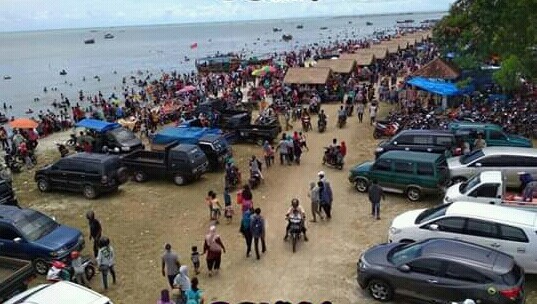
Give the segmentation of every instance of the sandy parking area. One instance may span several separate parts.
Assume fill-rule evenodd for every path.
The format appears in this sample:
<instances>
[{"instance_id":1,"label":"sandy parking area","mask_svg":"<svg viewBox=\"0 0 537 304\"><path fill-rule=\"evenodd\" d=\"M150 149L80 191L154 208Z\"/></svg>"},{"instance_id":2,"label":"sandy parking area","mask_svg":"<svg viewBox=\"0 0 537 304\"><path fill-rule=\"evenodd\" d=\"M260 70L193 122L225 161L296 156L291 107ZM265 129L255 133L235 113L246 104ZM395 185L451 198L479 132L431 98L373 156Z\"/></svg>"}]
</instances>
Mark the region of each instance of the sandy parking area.
<instances>
[{"instance_id":1,"label":"sandy parking area","mask_svg":"<svg viewBox=\"0 0 537 304\"><path fill-rule=\"evenodd\" d=\"M372 136L372 128L366 123L358 124L356 116L349 119L347 126L341 130L335 127L336 105L324 106L329 115L328 131L320 135L316 130L308 133L309 152L303 154L301 165L289 167L277 165L264 171L265 181L254 193L254 203L261 208L267 222L267 252L259 261L245 257L245 247L242 236L238 233L239 215L235 216L231 225L219 224L218 230L228 251L223 256L222 272L217 276L209 278L204 266L200 279L200 285L209 300L226 300L234 304L240 300L264 301L289 300L293 302L308 300L316 302L329 299L335 303L375 303L360 290L356 282L356 263L360 252L373 245L386 240L388 227L392 218L405 210L434 206L440 198L430 198L420 203L410 203L400 196L390 194L382 204L380 222L371 218L367 196L357 192L347 181L348 169L353 165L372 158L376 142ZM25 172L16 177L19 199L23 205L38 209L56 217L58 221L82 229L87 236L88 231L84 215L87 210L94 209L103 226L105 235L110 237L117 254L118 284L105 293L117 303L154 303L159 295L159 289L167 287L167 282L160 272L160 258L164 243L169 242L180 255L182 263L189 265L190 246L201 245L209 223L207 208L204 203L204 196L208 190L214 189L222 202L222 172L207 174L200 182L182 187L175 186L171 181L152 181L141 184L130 182L122 187L119 193L89 201L77 194L50 193L42 194L36 189L32 173ZM306 196L309 182L316 179L316 172L325 170L334 190L333 218L330 222L308 223L310 242L301 244L293 255L290 244L282 241L285 226L284 215L292 197L298 197L309 212L309 203ZM321 165L322 147L328 145L334 137L347 142L348 150L345 167L342 171ZM261 148L253 145L234 145L234 151L243 173L247 171L247 157L253 154L261 156ZM536 302L537 279L528 276L527 292L530 297L528 303ZM97 291L103 292L98 280L93 279L92 285ZM44 162L59 154L54 151L41 158Z\"/></svg>"}]
</instances>

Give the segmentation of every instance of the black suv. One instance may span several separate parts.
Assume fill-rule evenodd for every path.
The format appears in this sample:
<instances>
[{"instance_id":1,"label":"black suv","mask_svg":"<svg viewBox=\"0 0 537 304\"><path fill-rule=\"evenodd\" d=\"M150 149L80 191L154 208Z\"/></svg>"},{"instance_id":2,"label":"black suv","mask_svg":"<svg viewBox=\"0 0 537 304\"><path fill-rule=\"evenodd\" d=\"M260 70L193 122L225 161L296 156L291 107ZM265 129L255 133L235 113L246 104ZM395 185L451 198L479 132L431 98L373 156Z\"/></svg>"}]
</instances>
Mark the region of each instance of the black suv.
<instances>
[{"instance_id":1,"label":"black suv","mask_svg":"<svg viewBox=\"0 0 537 304\"><path fill-rule=\"evenodd\" d=\"M446 157L450 157L455 151L456 145L456 139L452 132L440 130L404 130L399 133L388 140L380 142L375 151L376 159L383 153L394 150L399 150L421 152L427 152L441 154L445 154Z\"/></svg>"},{"instance_id":2,"label":"black suv","mask_svg":"<svg viewBox=\"0 0 537 304\"><path fill-rule=\"evenodd\" d=\"M18 205L18 202L15 195L14 191L13 191L11 183L3 179L0 179L0 205Z\"/></svg>"},{"instance_id":3,"label":"black suv","mask_svg":"<svg viewBox=\"0 0 537 304\"><path fill-rule=\"evenodd\" d=\"M82 192L85 197L89 199L96 198L100 193L116 191L120 185L127 181L127 173L126 168L121 167L119 156L115 155L84 153L77 153L63 158L52 164L46 166L38 170L35 175L35 180L40 191L45 192L54 189L69 191Z\"/></svg>"}]
</instances>

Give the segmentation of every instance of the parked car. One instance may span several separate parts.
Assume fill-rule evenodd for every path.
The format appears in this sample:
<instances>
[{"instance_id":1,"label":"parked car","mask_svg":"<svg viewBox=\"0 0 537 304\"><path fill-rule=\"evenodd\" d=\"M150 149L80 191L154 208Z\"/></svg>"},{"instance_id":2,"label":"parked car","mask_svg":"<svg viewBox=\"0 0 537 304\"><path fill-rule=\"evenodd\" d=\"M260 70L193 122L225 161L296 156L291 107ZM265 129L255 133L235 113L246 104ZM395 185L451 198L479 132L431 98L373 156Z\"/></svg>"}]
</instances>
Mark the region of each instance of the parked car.
<instances>
[{"instance_id":1,"label":"parked car","mask_svg":"<svg viewBox=\"0 0 537 304\"><path fill-rule=\"evenodd\" d=\"M520 135L508 134L504 132L501 126L495 124L485 123L457 122L448 124L448 129L458 137L462 138L469 143L472 150L475 139L477 139L477 134L482 134L487 146L529 147L533 146L531 140Z\"/></svg>"},{"instance_id":2,"label":"parked car","mask_svg":"<svg viewBox=\"0 0 537 304\"><path fill-rule=\"evenodd\" d=\"M0 179L0 205L4 204L5 205L18 205L18 202L12 187L11 183L3 179Z\"/></svg>"},{"instance_id":3,"label":"parked car","mask_svg":"<svg viewBox=\"0 0 537 304\"><path fill-rule=\"evenodd\" d=\"M0 302L4 303L7 300L15 295L25 291L28 287L28 283L35 278L34 268L31 261L9 258L0 256Z\"/></svg>"},{"instance_id":4,"label":"parked car","mask_svg":"<svg viewBox=\"0 0 537 304\"><path fill-rule=\"evenodd\" d=\"M200 178L204 173L208 171L209 163L206 156L197 145L181 144L174 142L165 146L164 151L154 151L138 150L123 156L121 162L134 177L134 181L141 182L147 180L149 176L156 177L165 177L172 178L177 185L183 185L189 181L193 181Z\"/></svg>"},{"instance_id":5,"label":"parked car","mask_svg":"<svg viewBox=\"0 0 537 304\"><path fill-rule=\"evenodd\" d=\"M518 172L525 172L537 177L537 149L529 148L501 147L487 147L482 149L473 151L469 154L457 157L449 158L447 161L452 183L456 183L464 181L480 172L493 170L505 172L507 187L520 187Z\"/></svg>"},{"instance_id":6,"label":"parked car","mask_svg":"<svg viewBox=\"0 0 537 304\"><path fill-rule=\"evenodd\" d=\"M502 171L485 171L475 175L467 181L453 185L447 189L444 199L444 203L450 203L458 201L463 201L502 205L525 209L532 209L537 210L537 198L529 202L524 201L523 197L520 193L512 192L508 192L505 181L505 177ZM537 195L535 192L533 196Z\"/></svg>"},{"instance_id":7,"label":"parked car","mask_svg":"<svg viewBox=\"0 0 537 304\"><path fill-rule=\"evenodd\" d=\"M404 130L399 133L388 140L380 142L375 151L375 157L377 158L382 154L389 151L398 150L406 151L425 152L443 154L447 157L451 156L455 153L456 143L455 137L450 131L436 130Z\"/></svg>"},{"instance_id":8,"label":"parked car","mask_svg":"<svg viewBox=\"0 0 537 304\"><path fill-rule=\"evenodd\" d=\"M93 119L82 119L75 125L78 127L83 127L94 132L94 152L101 153L101 152L124 153L144 148L140 138L139 138L130 130L122 126L118 123L114 123Z\"/></svg>"},{"instance_id":9,"label":"parked car","mask_svg":"<svg viewBox=\"0 0 537 304\"><path fill-rule=\"evenodd\" d=\"M113 304L109 298L81 285L66 281L60 281L52 284L41 284L30 289L16 296L4 303L5 304L74 304Z\"/></svg>"},{"instance_id":10,"label":"parked car","mask_svg":"<svg viewBox=\"0 0 537 304\"><path fill-rule=\"evenodd\" d=\"M0 205L0 256L5 256L32 261L36 272L42 275L46 274L49 267L49 263L53 260L67 260L70 253L74 250L81 251L85 243L82 233L78 230L58 223L51 218L35 210L22 208L11 206Z\"/></svg>"},{"instance_id":11,"label":"parked car","mask_svg":"<svg viewBox=\"0 0 537 304\"><path fill-rule=\"evenodd\" d=\"M524 269L526 273L537 274L537 263L535 263L535 252L537 252L537 213L503 206L466 202L456 202L431 208L408 211L394 218L388 232L388 238L390 242L410 242L419 241L430 238L444 238L459 239L501 251L512 256Z\"/></svg>"},{"instance_id":12,"label":"parked car","mask_svg":"<svg viewBox=\"0 0 537 304\"><path fill-rule=\"evenodd\" d=\"M430 239L412 244L398 243L381 244L368 249L360 258L358 262L358 282L361 288L366 289L374 299L381 301L390 301L396 294L418 299L427 303L444 303L461 302L467 299L472 299L478 303L501 304L523 304L525 299L524 288L524 272L510 256L496 250L457 240L443 239Z\"/></svg>"},{"instance_id":13,"label":"parked car","mask_svg":"<svg viewBox=\"0 0 537 304\"><path fill-rule=\"evenodd\" d=\"M444 186L446 186L449 179L445 157L443 155L423 152L395 151L390 151L383 154L375 161L365 162L357 165L350 170L349 181L354 184L356 189L360 192L367 192L370 185L373 180L377 180L379 185L387 192L402 193L406 194L407 198L412 201L418 201L426 194L438 194L442 192Z\"/></svg>"},{"instance_id":14,"label":"parked car","mask_svg":"<svg viewBox=\"0 0 537 304\"><path fill-rule=\"evenodd\" d=\"M35 176L35 180L40 191L45 192L55 189L56 190L80 192L88 199L93 199L103 193L117 191L120 185L127 181L127 175L126 168L121 167L119 156L115 155L84 153L76 153L65 157L36 171Z\"/></svg>"}]
</instances>

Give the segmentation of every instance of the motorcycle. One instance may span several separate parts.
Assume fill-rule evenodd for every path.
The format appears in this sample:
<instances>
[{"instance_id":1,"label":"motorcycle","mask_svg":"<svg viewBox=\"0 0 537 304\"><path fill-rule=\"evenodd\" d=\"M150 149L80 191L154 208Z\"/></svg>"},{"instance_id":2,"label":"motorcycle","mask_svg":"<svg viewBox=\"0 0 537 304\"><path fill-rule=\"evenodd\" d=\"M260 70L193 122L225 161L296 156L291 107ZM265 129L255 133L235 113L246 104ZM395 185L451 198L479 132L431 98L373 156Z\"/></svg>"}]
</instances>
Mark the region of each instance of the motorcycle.
<instances>
[{"instance_id":1,"label":"motorcycle","mask_svg":"<svg viewBox=\"0 0 537 304\"><path fill-rule=\"evenodd\" d=\"M83 282L77 282L74 274L74 270L72 266L60 261L53 261L47 273L46 277L47 281L51 282L66 281L75 282L80 284ZM82 263L86 280L89 281L93 278L96 272L96 267L90 256L82 257Z\"/></svg>"},{"instance_id":2,"label":"motorcycle","mask_svg":"<svg viewBox=\"0 0 537 304\"><path fill-rule=\"evenodd\" d=\"M319 120L318 123L318 129L319 133L323 133L326 129L326 124L327 126L326 120Z\"/></svg>"},{"instance_id":3,"label":"motorcycle","mask_svg":"<svg viewBox=\"0 0 537 304\"><path fill-rule=\"evenodd\" d=\"M291 241L293 253L296 252L296 248L297 244L301 237L302 231L302 221L300 218L292 217L291 218L287 218L287 221L288 219L290 225L289 230L289 234L291 238Z\"/></svg>"},{"instance_id":4,"label":"motorcycle","mask_svg":"<svg viewBox=\"0 0 537 304\"><path fill-rule=\"evenodd\" d=\"M68 139L65 143L66 146L69 147L75 147L75 146L77 143L77 139L76 134L70 134L70 139Z\"/></svg>"},{"instance_id":5,"label":"motorcycle","mask_svg":"<svg viewBox=\"0 0 537 304\"><path fill-rule=\"evenodd\" d=\"M325 151L323 156L322 163L336 168L341 170L343 169L344 161L343 157L340 153L334 154L331 149L332 148L326 147L325 146Z\"/></svg>"},{"instance_id":6,"label":"motorcycle","mask_svg":"<svg viewBox=\"0 0 537 304\"><path fill-rule=\"evenodd\" d=\"M5 157L4 155L4 161L6 166L10 169L12 173L20 173L22 170L22 163L15 161L14 157L9 153L6 153Z\"/></svg>"},{"instance_id":7,"label":"motorcycle","mask_svg":"<svg viewBox=\"0 0 537 304\"><path fill-rule=\"evenodd\" d=\"M241 175L238 169L234 169L229 170L229 168L226 172L225 180L225 184L230 188L233 189L237 187L237 186L241 184Z\"/></svg>"},{"instance_id":8,"label":"motorcycle","mask_svg":"<svg viewBox=\"0 0 537 304\"><path fill-rule=\"evenodd\" d=\"M312 129L311 122L310 123L310 118L309 116L305 116L301 118L302 122L302 130L305 132L307 132Z\"/></svg>"},{"instance_id":9,"label":"motorcycle","mask_svg":"<svg viewBox=\"0 0 537 304\"><path fill-rule=\"evenodd\" d=\"M385 124L379 122L375 122L375 129L373 133L373 138L378 139L384 136L389 137L391 137L397 133L399 129L399 124L395 122L393 122Z\"/></svg>"},{"instance_id":10,"label":"motorcycle","mask_svg":"<svg viewBox=\"0 0 537 304\"><path fill-rule=\"evenodd\" d=\"M261 181L261 177L259 173L257 172L252 172L251 170L250 175L250 177L248 181L248 183L250 187L250 189L254 189L258 187L260 185Z\"/></svg>"},{"instance_id":11,"label":"motorcycle","mask_svg":"<svg viewBox=\"0 0 537 304\"><path fill-rule=\"evenodd\" d=\"M339 116L338 119L338 126L339 128L343 128L345 126L346 122L347 116Z\"/></svg>"},{"instance_id":12,"label":"motorcycle","mask_svg":"<svg viewBox=\"0 0 537 304\"><path fill-rule=\"evenodd\" d=\"M37 164L37 155L36 155L34 150L28 150L28 156L30 160L32 166L38 165ZM26 163L25 157L24 156L17 153L14 157L14 161L20 163L21 165Z\"/></svg>"},{"instance_id":13,"label":"motorcycle","mask_svg":"<svg viewBox=\"0 0 537 304\"><path fill-rule=\"evenodd\" d=\"M56 143L56 145L60 154L62 158L68 155L69 153L69 151L64 144L58 143Z\"/></svg>"}]
</instances>

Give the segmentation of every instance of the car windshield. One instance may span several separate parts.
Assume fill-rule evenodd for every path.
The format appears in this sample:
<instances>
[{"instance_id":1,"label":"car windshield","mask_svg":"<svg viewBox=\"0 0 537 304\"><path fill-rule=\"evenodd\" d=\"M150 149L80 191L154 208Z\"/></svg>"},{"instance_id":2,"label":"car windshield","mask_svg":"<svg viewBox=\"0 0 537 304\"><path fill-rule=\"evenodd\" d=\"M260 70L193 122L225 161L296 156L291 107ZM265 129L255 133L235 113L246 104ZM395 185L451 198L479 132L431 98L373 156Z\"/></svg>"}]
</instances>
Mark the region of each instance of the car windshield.
<instances>
[{"instance_id":1,"label":"car windshield","mask_svg":"<svg viewBox=\"0 0 537 304\"><path fill-rule=\"evenodd\" d=\"M23 234L24 238L29 241L33 241L37 240L51 232L60 225L49 217L37 211L28 209L24 209L20 214L14 221L14 226Z\"/></svg>"},{"instance_id":2,"label":"car windshield","mask_svg":"<svg viewBox=\"0 0 537 304\"><path fill-rule=\"evenodd\" d=\"M445 215L447 208L452 204L444 204L439 206L424 210L424 211L419 214L415 221L415 224L419 224L439 217Z\"/></svg>"},{"instance_id":3,"label":"car windshield","mask_svg":"<svg viewBox=\"0 0 537 304\"><path fill-rule=\"evenodd\" d=\"M484 154L481 149L477 150L476 150L466 155L461 156L460 160L461 164L468 164L484 156Z\"/></svg>"},{"instance_id":4,"label":"car windshield","mask_svg":"<svg viewBox=\"0 0 537 304\"><path fill-rule=\"evenodd\" d=\"M462 183L459 187L459 190L461 194L464 194L468 192L468 191L472 189L479 184L480 184L480 174L478 174L476 175L467 181Z\"/></svg>"},{"instance_id":5,"label":"car windshield","mask_svg":"<svg viewBox=\"0 0 537 304\"><path fill-rule=\"evenodd\" d=\"M413 243L415 244L402 245L391 250L387 257L388 261L397 266L408 263L421 255L423 244L421 243Z\"/></svg>"},{"instance_id":6,"label":"car windshield","mask_svg":"<svg viewBox=\"0 0 537 304\"><path fill-rule=\"evenodd\" d=\"M118 142L122 142L134 139L135 137L134 133L132 131L122 128L118 128L114 130L110 132L112 132L116 138Z\"/></svg>"}]
</instances>

